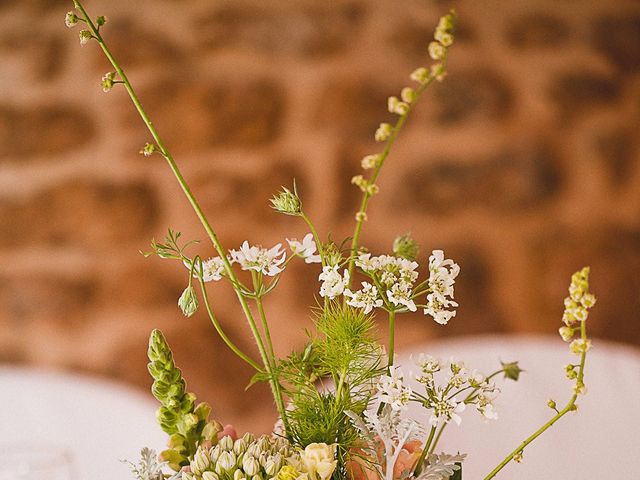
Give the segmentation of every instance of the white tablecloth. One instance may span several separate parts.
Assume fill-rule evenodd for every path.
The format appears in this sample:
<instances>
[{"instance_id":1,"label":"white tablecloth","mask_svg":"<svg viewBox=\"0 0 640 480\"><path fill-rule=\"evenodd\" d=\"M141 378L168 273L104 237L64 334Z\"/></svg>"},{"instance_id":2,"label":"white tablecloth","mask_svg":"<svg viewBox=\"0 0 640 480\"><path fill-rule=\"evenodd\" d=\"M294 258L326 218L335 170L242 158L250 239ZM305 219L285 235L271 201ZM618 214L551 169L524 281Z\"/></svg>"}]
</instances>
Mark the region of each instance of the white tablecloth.
<instances>
[{"instance_id":1,"label":"white tablecloth","mask_svg":"<svg viewBox=\"0 0 640 480\"><path fill-rule=\"evenodd\" d=\"M24 368L0 367L0 449L28 448L66 450L71 458L75 474L73 480L111 480L132 478L127 467L118 460L125 459L137 461L141 447L146 446L159 449L166 445L166 437L155 421L156 402L150 395L145 396L119 384L83 376L33 370Z\"/></svg>"},{"instance_id":2,"label":"white tablecloth","mask_svg":"<svg viewBox=\"0 0 640 480\"><path fill-rule=\"evenodd\" d=\"M638 350L595 340L587 358L585 382L588 388L587 395L578 399L579 412L567 414L526 449L522 464L509 463L496 478L515 480L589 480L640 479L640 354ZM523 440L545 423L555 413L546 406L548 399L553 398L559 406L564 406L571 395L571 383L566 379L563 365L576 362L577 357L569 353L567 346L559 337L484 337L471 337L467 339L446 341L416 347L400 356L399 363L409 366L411 356L423 351L446 360L451 356L466 362L468 366L489 373L499 369L499 360L508 361L519 360L524 372L518 382L497 381L502 391L496 403L500 418L493 422L482 421L474 408L463 412L461 426L452 424L447 427L437 450L468 453L463 469L465 480L480 480ZM411 412L416 419L425 418L417 405Z\"/></svg>"},{"instance_id":3,"label":"white tablecloth","mask_svg":"<svg viewBox=\"0 0 640 480\"><path fill-rule=\"evenodd\" d=\"M131 478L126 467L118 461L123 458L137 459L141 446L162 449L167 439L155 422L156 404L150 394L146 396L115 383L79 376L17 368L3 367L0 372L0 444L50 445L67 448L74 458L77 475L75 480L110 480ZM524 451L524 463L508 465L497 478L524 480L628 480L640 478L640 357L639 351L596 340L588 357L586 381L589 391L579 402L580 409L577 415L569 414ZM525 370L519 382L501 381L502 393L496 403L500 416L497 422L483 423L473 409L463 413L462 426L449 425L438 449L454 453L459 450L469 454L464 467L464 480L479 480L522 440L552 416L545 402L552 397L561 405L570 395L571 384L565 379L563 365L576 360L559 338L472 337L421 346L401 354L398 362L409 365L409 355L423 351L445 359L452 355L485 372L495 371L500 359L507 361L518 359ZM415 417L420 418L421 411L414 410Z\"/></svg>"}]
</instances>

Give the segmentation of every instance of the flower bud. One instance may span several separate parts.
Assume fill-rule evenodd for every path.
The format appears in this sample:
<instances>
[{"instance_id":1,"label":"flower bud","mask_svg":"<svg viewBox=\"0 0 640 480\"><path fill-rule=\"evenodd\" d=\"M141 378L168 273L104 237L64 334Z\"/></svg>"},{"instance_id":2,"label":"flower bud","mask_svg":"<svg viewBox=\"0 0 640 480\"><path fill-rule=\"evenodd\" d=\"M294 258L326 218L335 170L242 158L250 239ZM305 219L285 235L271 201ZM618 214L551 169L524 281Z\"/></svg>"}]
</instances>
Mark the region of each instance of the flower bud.
<instances>
[{"instance_id":1,"label":"flower bud","mask_svg":"<svg viewBox=\"0 0 640 480\"><path fill-rule=\"evenodd\" d=\"M284 465L280 470L277 475L277 480L296 480L300 474L294 466L290 465Z\"/></svg>"},{"instance_id":2,"label":"flower bud","mask_svg":"<svg viewBox=\"0 0 640 480\"><path fill-rule=\"evenodd\" d=\"M375 155L368 155L364 157L361 161L361 165L363 169L370 169L377 168L380 164L381 159L381 155L377 154L373 154Z\"/></svg>"},{"instance_id":3,"label":"flower bud","mask_svg":"<svg viewBox=\"0 0 640 480\"><path fill-rule=\"evenodd\" d=\"M234 444L234 442L231 436L228 435L223 437L219 440L218 446L219 446L221 450L225 451L229 451L233 450Z\"/></svg>"},{"instance_id":4,"label":"flower bud","mask_svg":"<svg viewBox=\"0 0 640 480\"><path fill-rule=\"evenodd\" d=\"M401 236L396 237L393 243L393 251L395 255L399 256L412 261L415 261L418 255L419 249L417 243L413 240L409 234L406 234Z\"/></svg>"},{"instance_id":5,"label":"flower bud","mask_svg":"<svg viewBox=\"0 0 640 480\"><path fill-rule=\"evenodd\" d=\"M278 468L276 464L277 463L272 460L274 459L268 459L264 465L264 469L267 476L271 477L275 476L278 470Z\"/></svg>"},{"instance_id":6,"label":"flower bud","mask_svg":"<svg viewBox=\"0 0 640 480\"><path fill-rule=\"evenodd\" d=\"M192 285L188 285L185 289L179 299L178 304L183 314L187 317L191 317L197 310L198 306L198 302L195 290Z\"/></svg>"},{"instance_id":7,"label":"flower bud","mask_svg":"<svg viewBox=\"0 0 640 480\"><path fill-rule=\"evenodd\" d=\"M210 449L209 452L209 456L211 460L211 462L215 464L217 462L222 451L218 444L216 446Z\"/></svg>"},{"instance_id":8,"label":"flower bud","mask_svg":"<svg viewBox=\"0 0 640 480\"><path fill-rule=\"evenodd\" d=\"M115 72L107 72L102 78L101 85L104 93L107 93L113 88L114 84L115 76Z\"/></svg>"},{"instance_id":9,"label":"flower bud","mask_svg":"<svg viewBox=\"0 0 640 480\"><path fill-rule=\"evenodd\" d=\"M420 67L413 71L410 76L411 79L421 84L423 84L427 81L429 77L429 73L427 69L423 67Z\"/></svg>"},{"instance_id":10,"label":"flower bud","mask_svg":"<svg viewBox=\"0 0 640 480\"><path fill-rule=\"evenodd\" d=\"M84 46L85 45L93 38L91 31L87 30L81 30L79 33L80 44Z\"/></svg>"},{"instance_id":11,"label":"flower bud","mask_svg":"<svg viewBox=\"0 0 640 480\"><path fill-rule=\"evenodd\" d=\"M96 24L99 28L107 23L107 18L104 16L98 16L96 20Z\"/></svg>"},{"instance_id":12,"label":"flower bud","mask_svg":"<svg viewBox=\"0 0 640 480\"><path fill-rule=\"evenodd\" d=\"M325 443L312 443L306 447L302 454L302 460L309 475L312 480L328 480L331 476L336 467L337 463L335 459L336 445L328 445Z\"/></svg>"},{"instance_id":13,"label":"flower bud","mask_svg":"<svg viewBox=\"0 0 640 480\"><path fill-rule=\"evenodd\" d=\"M302 212L302 203L296 192L295 185L294 186L294 193L282 186L282 191L277 194L270 200L272 208L278 212L286 215L299 216Z\"/></svg>"},{"instance_id":14,"label":"flower bud","mask_svg":"<svg viewBox=\"0 0 640 480\"><path fill-rule=\"evenodd\" d=\"M573 338L575 332L573 328L566 326L564 326L559 329L559 333L563 340L563 341L568 342Z\"/></svg>"},{"instance_id":15,"label":"flower bud","mask_svg":"<svg viewBox=\"0 0 640 480\"><path fill-rule=\"evenodd\" d=\"M193 472L198 475L205 471L210 465L211 461L206 450L199 448L194 456L193 460L191 463L191 467Z\"/></svg>"},{"instance_id":16,"label":"flower bud","mask_svg":"<svg viewBox=\"0 0 640 480\"><path fill-rule=\"evenodd\" d=\"M202 478L202 480L219 480L219 478L217 474L213 472L209 471L205 471L207 472L203 472L201 476ZM184 475L183 478L184 480Z\"/></svg>"},{"instance_id":17,"label":"flower bud","mask_svg":"<svg viewBox=\"0 0 640 480\"><path fill-rule=\"evenodd\" d=\"M147 142L143 148L138 152L146 157L150 157L153 153L157 151L156 145L151 143Z\"/></svg>"},{"instance_id":18,"label":"flower bud","mask_svg":"<svg viewBox=\"0 0 640 480\"><path fill-rule=\"evenodd\" d=\"M415 100L416 96L415 92L412 88L408 87L406 87L402 89L401 93L401 97L403 101L407 103L411 103Z\"/></svg>"},{"instance_id":19,"label":"flower bud","mask_svg":"<svg viewBox=\"0 0 640 480\"><path fill-rule=\"evenodd\" d=\"M438 61L444 58L446 50L440 43L434 41L430 43L428 48L430 57L434 60Z\"/></svg>"},{"instance_id":20,"label":"flower bud","mask_svg":"<svg viewBox=\"0 0 640 480\"><path fill-rule=\"evenodd\" d=\"M246 432L242 437L242 438L246 443L248 446L252 444L255 440L255 436L251 433L250 432Z\"/></svg>"},{"instance_id":21,"label":"flower bud","mask_svg":"<svg viewBox=\"0 0 640 480\"><path fill-rule=\"evenodd\" d=\"M76 26L79 22L79 18L71 11L68 11L65 17L65 24L68 28L72 28Z\"/></svg>"},{"instance_id":22,"label":"flower bud","mask_svg":"<svg viewBox=\"0 0 640 480\"><path fill-rule=\"evenodd\" d=\"M246 480L244 475L243 474L242 470L238 470L240 469L234 471L233 480Z\"/></svg>"},{"instance_id":23,"label":"flower bud","mask_svg":"<svg viewBox=\"0 0 640 480\"><path fill-rule=\"evenodd\" d=\"M215 468L217 474L222 475L226 472L229 472L236 467L236 458L234 453L229 451L223 451L220 456L216 465L216 470Z\"/></svg>"},{"instance_id":24,"label":"flower bud","mask_svg":"<svg viewBox=\"0 0 640 480\"><path fill-rule=\"evenodd\" d=\"M505 378L507 378L516 381L519 379L519 376L522 371L518 365L518 361L512 362L507 363L501 362Z\"/></svg>"},{"instance_id":25,"label":"flower bud","mask_svg":"<svg viewBox=\"0 0 640 480\"><path fill-rule=\"evenodd\" d=\"M556 402L552 399L549 399L547 403L548 407L554 410L558 409L557 408Z\"/></svg>"},{"instance_id":26,"label":"flower bud","mask_svg":"<svg viewBox=\"0 0 640 480\"><path fill-rule=\"evenodd\" d=\"M379 142L386 141L390 136L392 132L392 127L390 124L386 123L381 123L375 133L375 140Z\"/></svg>"},{"instance_id":27,"label":"flower bud","mask_svg":"<svg viewBox=\"0 0 640 480\"><path fill-rule=\"evenodd\" d=\"M235 441L233 446L233 450L236 455L238 455L242 454L246 451L247 447L247 445L245 441L241 438Z\"/></svg>"},{"instance_id":28,"label":"flower bud","mask_svg":"<svg viewBox=\"0 0 640 480\"><path fill-rule=\"evenodd\" d=\"M260 466L258 461L254 457L250 456L245 456L242 463L242 468L246 475L252 477L258 474L260 470Z\"/></svg>"}]
</instances>

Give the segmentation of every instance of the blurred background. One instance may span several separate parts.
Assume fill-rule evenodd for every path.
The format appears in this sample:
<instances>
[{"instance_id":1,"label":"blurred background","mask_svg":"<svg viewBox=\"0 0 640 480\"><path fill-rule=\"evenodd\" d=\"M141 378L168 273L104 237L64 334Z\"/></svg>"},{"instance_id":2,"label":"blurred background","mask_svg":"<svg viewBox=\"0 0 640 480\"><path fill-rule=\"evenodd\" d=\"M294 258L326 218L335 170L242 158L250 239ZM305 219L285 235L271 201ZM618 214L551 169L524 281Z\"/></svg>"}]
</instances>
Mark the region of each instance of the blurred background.
<instances>
[{"instance_id":1,"label":"blurred background","mask_svg":"<svg viewBox=\"0 0 640 480\"><path fill-rule=\"evenodd\" d=\"M400 0L268 1L86 0L87 10L110 19L103 31L227 248L237 248L244 239L267 246L307 233L299 219L277 215L269 208L268 197L295 178L306 208L322 234L339 241L351 235L359 192L350 183L363 155L379 151L372 134L379 123L393 119L386 111L386 98L410 83L409 72L429 63L426 50L439 16L454 6L459 14L459 31L450 57L449 76L424 96L395 147L379 181L381 193L373 199L362 239L374 253L388 252L396 235L409 232L420 242L423 265L431 250L441 248L462 267L456 286L459 314L446 328L421 315L400 318L397 340L402 348L438 342L442 337L478 334L557 334L570 274L584 265L592 266L592 288L599 300L588 323L593 337L640 346L640 5L637 1L491 0L457 1ZM44 367L120 380L145 392L151 384L145 366L148 333L156 326L164 331L193 391L213 404L217 417L242 429L267 430L273 418L269 391L261 385L243 394L251 372L224 348L202 311L186 320L175 305L188 277L182 265L138 254L172 227L188 238L207 240L162 157L143 158L137 151L150 139L122 87L104 95L99 86L101 76L111 69L95 43L80 48L77 33L63 27L68 0L0 0L0 363ZM279 355L303 345L317 288L318 267L294 262L266 303ZM209 288L214 309L228 333L246 350L254 348L244 318L229 287L217 283ZM195 251L206 257L214 253L205 240Z\"/></svg>"}]
</instances>

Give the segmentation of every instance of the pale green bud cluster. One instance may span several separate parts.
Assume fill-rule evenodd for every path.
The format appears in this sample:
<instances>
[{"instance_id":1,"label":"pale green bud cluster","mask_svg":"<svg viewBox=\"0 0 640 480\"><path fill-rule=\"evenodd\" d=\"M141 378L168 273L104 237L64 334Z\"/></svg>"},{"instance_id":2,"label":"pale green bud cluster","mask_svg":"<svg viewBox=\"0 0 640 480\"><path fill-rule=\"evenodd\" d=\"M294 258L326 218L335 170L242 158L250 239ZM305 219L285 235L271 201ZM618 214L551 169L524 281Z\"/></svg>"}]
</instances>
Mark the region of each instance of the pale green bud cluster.
<instances>
[{"instance_id":1,"label":"pale green bud cluster","mask_svg":"<svg viewBox=\"0 0 640 480\"><path fill-rule=\"evenodd\" d=\"M197 451L189 465L189 471L182 473L182 480L188 480L300 480L308 478L306 474L302 473L303 467L300 455L286 439L279 437L260 436L257 440L252 434L248 433L235 441L229 436L222 437L216 446L210 448L200 447Z\"/></svg>"},{"instance_id":2,"label":"pale green bud cluster","mask_svg":"<svg viewBox=\"0 0 640 480\"><path fill-rule=\"evenodd\" d=\"M594 306L596 299L594 295L589 292L589 267L584 267L583 269L573 274L569 290L569 296L565 298L564 302L565 308L562 319L565 325L558 330L564 342L571 342L579 327L580 323L586 321L588 317L588 310ZM579 354L587 351L591 343L587 340L574 343L570 347L572 352Z\"/></svg>"},{"instance_id":3,"label":"pale green bud cluster","mask_svg":"<svg viewBox=\"0 0 640 480\"><path fill-rule=\"evenodd\" d=\"M396 238L393 243L393 253L397 256L413 261L417 259L419 251L419 247L413 238L409 234L405 234Z\"/></svg>"},{"instance_id":4,"label":"pale green bud cluster","mask_svg":"<svg viewBox=\"0 0 640 480\"><path fill-rule=\"evenodd\" d=\"M295 184L293 192L282 186L282 191L277 194L270 200L272 208L278 212L286 215L299 216L302 214L302 203L296 191Z\"/></svg>"},{"instance_id":5,"label":"pale green bud cluster","mask_svg":"<svg viewBox=\"0 0 640 480\"><path fill-rule=\"evenodd\" d=\"M162 460L167 462L170 467L176 470L187 464L196 451L197 447L203 442L214 444L217 440L217 433L223 429L219 422L209 421L210 406L205 403L195 404L196 398L194 394L186 392L186 384L182 376L180 369L175 366L172 353L162 333L156 329L151 334L149 342L148 357L150 361L147 368L154 380L152 392L161 405L157 412L157 420L163 430L170 435L169 442L169 448L161 453Z\"/></svg>"}]
</instances>

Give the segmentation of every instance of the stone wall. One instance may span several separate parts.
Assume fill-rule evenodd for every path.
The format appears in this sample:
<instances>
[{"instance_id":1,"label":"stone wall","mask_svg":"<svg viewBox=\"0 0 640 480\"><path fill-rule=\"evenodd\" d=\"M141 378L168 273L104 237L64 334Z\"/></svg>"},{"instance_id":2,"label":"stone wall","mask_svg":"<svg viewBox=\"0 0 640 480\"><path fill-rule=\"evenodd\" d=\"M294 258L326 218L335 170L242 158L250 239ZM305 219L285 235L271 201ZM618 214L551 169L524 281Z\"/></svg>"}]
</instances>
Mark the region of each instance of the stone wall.
<instances>
[{"instance_id":1,"label":"stone wall","mask_svg":"<svg viewBox=\"0 0 640 480\"><path fill-rule=\"evenodd\" d=\"M228 249L247 239L267 246L307 231L297 219L273 214L266 200L295 177L306 207L322 232L339 240L351 234L358 193L349 181L364 154L376 151L372 136L378 122L390 120L385 99L408 83L408 73L426 61L426 48L438 16L455 5L461 24L446 80L427 93L401 137L380 179L381 194L373 199L363 238L373 251L386 251L396 235L410 231L421 242L423 254L441 247L462 266L456 294L461 304L458 315L445 329L421 315L402 319L398 334L400 345L432 341L443 336L486 333L556 333L570 273L587 263L592 266L593 288L600 300L588 324L596 337L640 345L640 136L640 4L636 1L471 0L455 2L408 0L262 1L86 0L89 11L110 17L104 32ZM269 392L256 386L251 397L241 394L250 372L227 352L202 313L185 320L175 304L187 278L181 266L138 254L171 226L190 238L206 238L162 158L136 154L149 138L122 88L102 94L98 80L110 68L94 43L80 48L76 31L68 31L61 21L72 2L64 0L1 0L0 13L0 361L51 367L106 376L148 388L145 353L147 335L154 326L164 329L195 392L213 403L220 417L246 427L268 428ZM279 354L303 343L316 288L317 269L294 263L267 305ZM241 346L252 349L247 327L228 287L217 285L210 292L222 324ZM199 253L212 254L205 241Z\"/></svg>"}]
</instances>

